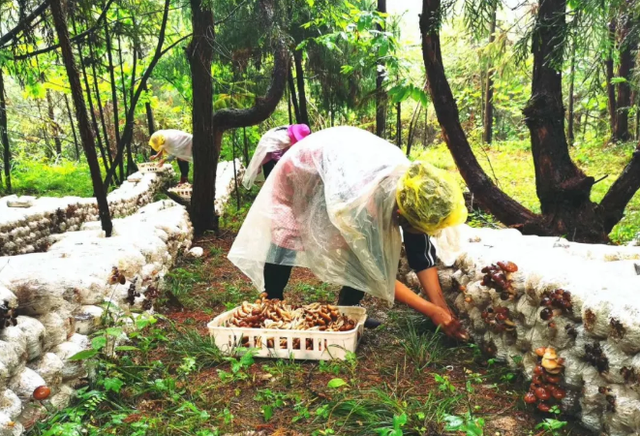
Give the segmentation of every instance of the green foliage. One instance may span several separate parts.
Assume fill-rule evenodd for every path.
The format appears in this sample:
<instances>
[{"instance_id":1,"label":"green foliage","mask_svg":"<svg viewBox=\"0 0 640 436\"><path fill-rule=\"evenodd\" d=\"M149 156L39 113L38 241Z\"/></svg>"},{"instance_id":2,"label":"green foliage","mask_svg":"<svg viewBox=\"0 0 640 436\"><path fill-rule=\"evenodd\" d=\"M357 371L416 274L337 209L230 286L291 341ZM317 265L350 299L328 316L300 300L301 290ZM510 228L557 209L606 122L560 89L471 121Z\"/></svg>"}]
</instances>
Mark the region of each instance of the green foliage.
<instances>
[{"instance_id":1,"label":"green foliage","mask_svg":"<svg viewBox=\"0 0 640 436\"><path fill-rule=\"evenodd\" d=\"M13 192L19 195L47 196L54 197L70 196L91 197L93 192L89 170L87 164L73 162L64 160L57 164L52 164L36 161L22 160L15 163L12 173L12 180Z\"/></svg>"},{"instance_id":2,"label":"green foliage","mask_svg":"<svg viewBox=\"0 0 640 436\"><path fill-rule=\"evenodd\" d=\"M484 419L473 417L469 412L463 417L452 415L446 415L444 418L447 424L444 430L451 431L456 431L463 432L468 436L482 436L485 423Z\"/></svg>"}]
</instances>

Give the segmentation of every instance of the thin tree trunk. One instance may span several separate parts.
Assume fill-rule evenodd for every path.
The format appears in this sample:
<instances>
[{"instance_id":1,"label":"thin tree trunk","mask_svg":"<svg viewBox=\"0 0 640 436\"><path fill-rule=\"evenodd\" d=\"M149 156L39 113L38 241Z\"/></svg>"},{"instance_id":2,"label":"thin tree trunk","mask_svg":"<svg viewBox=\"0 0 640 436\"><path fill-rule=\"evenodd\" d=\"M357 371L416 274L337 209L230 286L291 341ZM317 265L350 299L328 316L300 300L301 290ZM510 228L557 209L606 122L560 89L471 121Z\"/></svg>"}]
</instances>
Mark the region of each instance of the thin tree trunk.
<instances>
[{"instance_id":1,"label":"thin tree trunk","mask_svg":"<svg viewBox=\"0 0 640 436\"><path fill-rule=\"evenodd\" d=\"M494 93L493 84L494 67L489 66L487 72L485 92L484 121L483 142L491 145L493 134L493 91ZM495 41L495 37L497 17L497 0L493 0L491 22L490 27L489 44L491 44Z\"/></svg>"},{"instance_id":2,"label":"thin tree trunk","mask_svg":"<svg viewBox=\"0 0 640 436\"><path fill-rule=\"evenodd\" d=\"M111 95L113 111L114 132L117 145L120 141L119 116L117 89L117 85L115 77L115 68L113 63L112 48L111 37L108 24L105 22L104 29L107 53L109 74L110 78Z\"/></svg>"},{"instance_id":3,"label":"thin tree trunk","mask_svg":"<svg viewBox=\"0 0 640 436\"><path fill-rule=\"evenodd\" d=\"M156 130L155 125L153 111L148 98L145 104L145 105L145 106L147 118L147 123L149 132L149 136L151 136L155 131ZM143 87L143 92L148 92L148 89L146 83L145 83Z\"/></svg>"},{"instance_id":4,"label":"thin tree trunk","mask_svg":"<svg viewBox=\"0 0 640 436\"><path fill-rule=\"evenodd\" d=\"M105 189L102 183L101 175L95 148L95 144L87 114L79 75L75 65L64 12L61 0L51 0L51 10L55 27L59 40L63 60L67 73L74 103L84 150L89 167L103 231L108 238L112 235L112 225Z\"/></svg>"},{"instance_id":5,"label":"thin tree trunk","mask_svg":"<svg viewBox=\"0 0 640 436\"><path fill-rule=\"evenodd\" d=\"M89 48L91 67L93 78L93 84L100 121L103 135L104 145L109 162L110 167L112 164L112 155L107 127L98 83L98 76L96 68L97 59L93 49L93 44L89 41ZM124 180L123 175L120 173L120 180Z\"/></svg>"},{"instance_id":6,"label":"thin tree trunk","mask_svg":"<svg viewBox=\"0 0 640 436\"><path fill-rule=\"evenodd\" d=\"M125 76L123 68L123 62L121 42L121 37L119 33L117 37L118 45L118 55L119 59L120 71L121 90L123 97L123 108L125 113L129 112L128 111L127 96L125 80Z\"/></svg>"},{"instance_id":7,"label":"thin tree trunk","mask_svg":"<svg viewBox=\"0 0 640 436\"><path fill-rule=\"evenodd\" d=\"M570 74L569 101L568 116L568 141L570 146L573 146L574 142L574 93L575 71L575 62L576 42L573 40L572 49L571 65Z\"/></svg>"},{"instance_id":8,"label":"thin tree trunk","mask_svg":"<svg viewBox=\"0 0 640 436\"><path fill-rule=\"evenodd\" d=\"M289 97L289 93L286 93L287 100L288 114L288 119L289 125L294 125L293 120L292 107L291 98Z\"/></svg>"},{"instance_id":9,"label":"thin tree trunk","mask_svg":"<svg viewBox=\"0 0 640 436\"><path fill-rule=\"evenodd\" d=\"M236 162L236 134L238 130L234 129L232 139L232 155L233 163L234 179L236 199L237 206L237 210L240 210L240 191L238 187L237 173Z\"/></svg>"},{"instance_id":10,"label":"thin tree trunk","mask_svg":"<svg viewBox=\"0 0 640 436\"><path fill-rule=\"evenodd\" d=\"M413 139L415 135L416 125L423 107L421 103L419 103L414 110L410 124L409 128L407 144L407 150L406 154L409 158L413 142Z\"/></svg>"},{"instance_id":11,"label":"thin tree trunk","mask_svg":"<svg viewBox=\"0 0 640 436\"><path fill-rule=\"evenodd\" d=\"M397 123L396 128L397 130L396 135L397 145L400 149L402 146L402 133L401 112L401 104L399 101L396 106L397 119Z\"/></svg>"},{"instance_id":12,"label":"thin tree trunk","mask_svg":"<svg viewBox=\"0 0 640 436\"><path fill-rule=\"evenodd\" d=\"M48 130L48 124L42 114L41 101L40 99L36 100L36 104L38 111L38 118L42 121L44 121L44 126L41 126L41 134L44 139L45 143L45 155L47 159L52 159L53 157L52 147L50 141Z\"/></svg>"},{"instance_id":13,"label":"thin tree trunk","mask_svg":"<svg viewBox=\"0 0 640 436\"><path fill-rule=\"evenodd\" d=\"M51 125L55 147L56 154L57 158L62 156L62 148L61 141L59 135L59 129L55 119L55 115L53 101L52 101L50 89L46 89L46 97L48 109L48 114L49 122Z\"/></svg>"},{"instance_id":14,"label":"thin tree trunk","mask_svg":"<svg viewBox=\"0 0 640 436\"><path fill-rule=\"evenodd\" d=\"M293 70L294 69L290 68L288 77L289 93L290 98L294 108L296 123L301 124L302 120L298 103L296 95L296 91L293 76Z\"/></svg>"},{"instance_id":15,"label":"thin tree trunk","mask_svg":"<svg viewBox=\"0 0 640 436\"><path fill-rule=\"evenodd\" d=\"M428 122L428 107L425 107L424 125L422 143L423 149L426 148L427 144L427 140Z\"/></svg>"},{"instance_id":16,"label":"thin tree trunk","mask_svg":"<svg viewBox=\"0 0 640 436\"><path fill-rule=\"evenodd\" d=\"M296 50L294 53L294 57L296 72L296 80L297 84L300 116L300 123L304 124L309 125L309 120L307 108L307 103L305 89L304 76L302 51Z\"/></svg>"},{"instance_id":17,"label":"thin tree trunk","mask_svg":"<svg viewBox=\"0 0 640 436\"><path fill-rule=\"evenodd\" d=\"M78 42L77 47L79 55L81 71L84 81L86 94L93 127L93 132L95 136L95 141L98 145L105 170L109 170L111 166L111 161L108 159L100 137L99 129L91 95L91 88L89 84L83 57L82 52L81 44ZM78 34L75 21L72 22L75 34ZM76 112L78 109L76 106ZM82 139L82 132L81 137Z\"/></svg>"},{"instance_id":18,"label":"thin tree trunk","mask_svg":"<svg viewBox=\"0 0 640 436\"><path fill-rule=\"evenodd\" d=\"M610 43L607 59L605 60L606 78L606 83L610 124L612 138L616 130L616 100L615 87L612 81L614 74L614 64L613 55L615 43L615 37L616 29L615 18L612 16L611 20L608 26L609 45Z\"/></svg>"},{"instance_id":19,"label":"thin tree trunk","mask_svg":"<svg viewBox=\"0 0 640 436\"><path fill-rule=\"evenodd\" d=\"M386 94L383 89L385 72L384 68L384 64L380 63L377 66L376 89L376 135L384 139L386 127ZM386 0L377 0L377 11L381 13L386 13ZM384 30L381 25L377 25L377 30L380 31Z\"/></svg>"},{"instance_id":20,"label":"thin tree trunk","mask_svg":"<svg viewBox=\"0 0 640 436\"><path fill-rule=\"evenodd\" d=\"M126 174L129 175L137 171L137 167L134 161L131 148L133 137L132 137L126 142L127 161L127 165ZM139 48L135 46L133 56L133 65L131 81L131 92L130 101L133 102L134 100L134 93L136 77L136 70ZM143 90L146 88L146 82L141 84ZM122 172L122 161L121 159L120 166Z\"/></svg>"},{"instance_id":21,"label":"thin tree trunk","mask_svg":"<svg viewBox=\"0 0 640 436\"><path fill-rule=\"evenodd\" d=\"M8 133L7 111L6 107L5 90L4 80L2 68L0 66L0 137L3 147L3 158L5 181L5 185L7 193L12 193L11 176L11 154Z\"/></svg>"},{"instance_id":22,"label":"thin tree trunk","mask_svg":"<svg viewBox=\"0 0 640 436\"><path fill-rule=\"evenodd\" d=\"M211 68L213 57L212 43L209 39L214 35L213 15L209 3L198 0L190 0L192 15L192 21L193 37L187 49L187 56L191 70L193 89L199 91L193 93L193 100L192 121L194 169L193 182L193 190L191 202L191 214L195 235L202 235L206 230L218 230L218 219L215 213L214 205L216 172L223 130L215 130L212 122L213 114L213 84L211 74Z\"/></svg>"},{"instance_id":23,"label":"thin tree trunk","mask_svg":"<svg viewBox=\"0 0 640 436\"><path fill-rule=\"evenodd\" d=\"M80 156L79 145L75 127L75 123L73 117L68 98L66 94L64 94L64 98L66 107L73 136L76 155L76 160L80 161Z\"/></svg>"},{"instance_id":24,"label":"thin tree trunk","mask_svg":"<svg viewBox=\"0 0 640 436\"><path fill-rule=\"evenodd\" d=\"M248 166L249 162L249 158L248 145L246 131L246 127L243 127L244 147L244 162L245 168Z\"/></svg>"},{"instance_id":25,"label":"thin tree trunk","mask_svg":"<svg viewBox=\"0 0 640 436\"><path fill-rule=\"evenodd\" d=\"M617 76L626 80L617 84L616 118L615 129L613 139L617 141L625 141L630 139L628 116L630 104L630 99L631 89L630 85L632 73L635 61L635 52L638 46L636 34L633 28L635 23L630 16L628 16L622 30L622 36L620 58L620 62Z\"/></svg>"}]
</instances>

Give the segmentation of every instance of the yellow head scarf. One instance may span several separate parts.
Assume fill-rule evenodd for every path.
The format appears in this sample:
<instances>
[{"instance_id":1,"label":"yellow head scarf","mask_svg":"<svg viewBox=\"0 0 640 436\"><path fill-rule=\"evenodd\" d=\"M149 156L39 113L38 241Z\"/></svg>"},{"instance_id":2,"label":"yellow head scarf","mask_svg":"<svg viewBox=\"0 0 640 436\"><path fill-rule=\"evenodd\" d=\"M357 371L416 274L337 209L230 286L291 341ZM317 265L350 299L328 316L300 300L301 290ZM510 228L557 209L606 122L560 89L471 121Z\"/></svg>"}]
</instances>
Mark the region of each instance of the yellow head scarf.
<instances>
[{"instance_id":1,"label":"yellow head scarf","mask_svg":"<svg viewBox=\"0 0 640 436\"><path fill-rule=\"evenodd\" d=\"M163 145L164 145L165 141L164 135L158 132L152 134L150 138L149 144L154 150L154 151L158 152Z\"/></svg>"},{"instance_id":2,"label":"yellow head scarf","mask_svg":"<svg viewBox=\"0 0 640 436\"><path fill-rule=\"evenodd\" d=\"M396 195L397 204L403 217L416 229L431 235L435 234L444 228L464 223L467 217L467 210L461 190L451 176L444 171L436 168L425 162L413 162L403 177L399 179Z\"/></svg>"}]
</instances>

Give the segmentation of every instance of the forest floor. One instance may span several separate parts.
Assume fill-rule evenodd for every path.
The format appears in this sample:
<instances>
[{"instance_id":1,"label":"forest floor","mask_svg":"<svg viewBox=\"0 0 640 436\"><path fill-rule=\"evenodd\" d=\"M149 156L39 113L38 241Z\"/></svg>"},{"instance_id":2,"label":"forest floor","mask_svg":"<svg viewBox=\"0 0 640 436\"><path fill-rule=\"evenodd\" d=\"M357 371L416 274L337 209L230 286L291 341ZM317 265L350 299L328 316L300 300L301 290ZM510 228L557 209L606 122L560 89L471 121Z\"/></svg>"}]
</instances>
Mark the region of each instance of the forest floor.
<instances>
[{"instance_id":1,"label":"forest floor","mask_svg":"<svg viewBox=\"0 0 640 436\"><path fill-rule=\"evenodd\" d=\"M366 330L357 352L342 362L321 362L223 357L210 338L206 324L217 315L246 301L252 301L259 295L250 283L225 257L236 234L228 229L217 236L206 236L193 244L204 248L205 255L198 259L182 258L168 277L168 289L158 302L157 322L138 336L130 335L132 347L122 348L118 362L103 356L97 363L95 382L81 390L76 404L32 430L29 434L67 436L85 434L218 436L227 434L250 435L500 435L504 436L590 435L572 422L557 432L536 427L544 418L528 409L522 400L525 384L521 377L502 365L482 356L477 347L452 343L421 316L398 304L391 310L376 305L375 299L364 299L369 313L386 321L377 330ZM318 282L309 271L296 269L285 293L287 300L301 303L316 301L334 303L337 289ZM456 421L460 432L445 431L446 419ZM548 422L549 427L560 426L565 418L560 416Z\"/></svg>"}]
</instances>

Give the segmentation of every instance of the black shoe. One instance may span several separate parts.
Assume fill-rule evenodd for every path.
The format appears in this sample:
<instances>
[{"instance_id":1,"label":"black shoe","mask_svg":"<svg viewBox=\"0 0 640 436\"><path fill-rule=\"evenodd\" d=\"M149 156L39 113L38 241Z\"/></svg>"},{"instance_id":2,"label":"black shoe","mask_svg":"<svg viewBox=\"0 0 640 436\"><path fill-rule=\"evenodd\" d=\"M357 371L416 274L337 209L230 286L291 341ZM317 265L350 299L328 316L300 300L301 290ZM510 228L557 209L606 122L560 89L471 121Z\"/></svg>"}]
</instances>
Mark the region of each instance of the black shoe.
<instances>
[{"instance_id":1,"label":"black shoe","mask_svg":"<svg viewBox=\"0 0 640 436\"><path fill-rule=\"evenodd\" d=\"M370 329L374 329L381 325L383 323L382 322L376 319L372 318L367 318L364 323L364 328Z\"/></svg>"}]
</instances>

